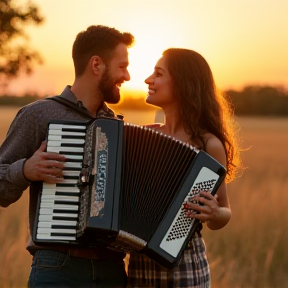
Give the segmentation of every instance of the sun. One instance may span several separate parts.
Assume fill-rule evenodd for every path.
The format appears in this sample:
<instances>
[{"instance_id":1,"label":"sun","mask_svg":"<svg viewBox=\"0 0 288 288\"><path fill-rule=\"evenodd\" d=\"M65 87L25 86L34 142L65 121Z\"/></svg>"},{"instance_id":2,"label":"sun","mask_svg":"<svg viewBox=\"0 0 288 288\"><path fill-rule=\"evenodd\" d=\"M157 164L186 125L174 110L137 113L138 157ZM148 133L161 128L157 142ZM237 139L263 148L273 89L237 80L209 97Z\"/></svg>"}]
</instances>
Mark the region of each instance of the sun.
<instances>
[{"instance_id":1,"label":"sun","mask_svg":"<svg viewBox=\"0 0 288 288\"><path fill-rule=\"evenodd\" d=\"M163 51L168 48L163 41L156 37L148 40L145 35L137 38L137 41L133 47L129 48L129 64L128 69L131 78L130 81L126 82L121 86L124 88L138 90L142 90L146 91L148 86L144 83L145 79L153 73L155 64L162 55ZM149 44L153 42L153 45Z\"/></svg>"}]
</instances>

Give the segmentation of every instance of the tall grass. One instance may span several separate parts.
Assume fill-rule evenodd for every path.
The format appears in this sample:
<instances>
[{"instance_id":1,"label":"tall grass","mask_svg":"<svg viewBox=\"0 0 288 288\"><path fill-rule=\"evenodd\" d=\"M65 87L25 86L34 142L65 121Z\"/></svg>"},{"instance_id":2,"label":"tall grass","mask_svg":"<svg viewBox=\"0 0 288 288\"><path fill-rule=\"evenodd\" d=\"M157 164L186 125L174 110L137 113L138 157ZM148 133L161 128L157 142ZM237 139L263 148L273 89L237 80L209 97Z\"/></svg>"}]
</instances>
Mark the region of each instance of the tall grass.
<instances>
[{"instance_id":1,"label":"tall grass","mask_svg":"<svg viewBox=\"0 0 288 288\"><path fill-rule=\"evenodd\" d=\"M241 128L240 134L243 139L243 146L251 148L243 153L243 159L247 169L241 177L228 185L228 190L232 213L232 218L226 227L217 231L212 231L204 227L203 236L206 242L209 260L211 265L213 288L224 288L228 287L239 288L288 288L288 251L287 247L288 239L288 216L287 212L288 200L288 157L287 153L288 137L288 119L243 118L239 120ZM7 208L0 210L0 288L17 288L26 287L31 263L31 257L25 249L28 233L28 194L26 190L21 199ZM0 144L4 138L9 125L16 112L15 108L5 112L0 108ZM153 114L144 119L142 113L125 113L127 122L144 123L153 121Z\"/></svg>"},{"instance_id":2,"label":"tall grass","mask_svg":"<svg viewBox=\"0 0 288 288\"><path fill-rule=\"evenodd\" d=\"M232 218L226 227L218 231L203 230L207 246L209 259L212 267L213 287L277 288L288 287L288 252L287 248L288 238L288 216L287 212L288 196L288 119L261 119L245 118L239 120L241 127L241 135L244 141L243 145L251 148L242 154L247 168L242 177L234 181L228 185L230 202L232 210Z\"/></svg>"}]
</instances>

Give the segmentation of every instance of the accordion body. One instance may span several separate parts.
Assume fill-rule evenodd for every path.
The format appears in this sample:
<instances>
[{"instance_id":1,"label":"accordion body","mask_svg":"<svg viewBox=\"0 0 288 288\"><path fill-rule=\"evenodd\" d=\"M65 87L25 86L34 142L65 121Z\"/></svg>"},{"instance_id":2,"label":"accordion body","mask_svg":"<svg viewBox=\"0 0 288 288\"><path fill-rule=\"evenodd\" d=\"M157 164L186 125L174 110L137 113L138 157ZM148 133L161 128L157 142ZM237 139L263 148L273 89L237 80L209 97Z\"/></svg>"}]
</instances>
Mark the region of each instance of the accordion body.
<instances>
[{"instance_id":1,"label":"accordion body","mask_svg":"<svg viewBox=\"0 0 288 288\"><path fill-rule=\"evenodd\" d=\"M47 141L47 151L64 154L67 159L65 166L63 183L53 184L44 183L39 197L33 236L33 240L37 245L46 244L65 243L69 245L96 247L103 245L113 250L126 252L137 251L144 253L153 260L168 268L176 266L180 260L183 251L197 228L200 221L187 217L184 206L188 199L202 191L206 191L215 194L226 174L225 168L214 159L206 153L173 138L146 127L125 123L121 119L107 118L97 118L91 122L53 120L48 124Z\"/></svg>"}]
</instances>

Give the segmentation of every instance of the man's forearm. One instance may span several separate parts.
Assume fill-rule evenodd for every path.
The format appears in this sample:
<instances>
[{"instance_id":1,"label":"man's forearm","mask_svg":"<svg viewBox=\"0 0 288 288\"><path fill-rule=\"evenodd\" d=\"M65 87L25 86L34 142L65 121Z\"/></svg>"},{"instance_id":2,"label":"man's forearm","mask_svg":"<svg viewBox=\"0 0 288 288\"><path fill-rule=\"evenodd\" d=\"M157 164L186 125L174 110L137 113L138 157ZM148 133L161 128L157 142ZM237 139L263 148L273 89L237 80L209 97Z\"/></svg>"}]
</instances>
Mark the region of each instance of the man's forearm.
<instances>
[{"instance_id":1,"label":"man's forearm","mask_svg":"<svg viewBox=\"0 0 288 288\"><path fill-rule=\"evenodd\" d=\"M30 184L24 177L23 174L23 166L25 159L16 162L10 165L6 164L0 164L0 206L6 207L15 202L22 196L24 189L25 191Z\"/></svg>"}]
</instances>

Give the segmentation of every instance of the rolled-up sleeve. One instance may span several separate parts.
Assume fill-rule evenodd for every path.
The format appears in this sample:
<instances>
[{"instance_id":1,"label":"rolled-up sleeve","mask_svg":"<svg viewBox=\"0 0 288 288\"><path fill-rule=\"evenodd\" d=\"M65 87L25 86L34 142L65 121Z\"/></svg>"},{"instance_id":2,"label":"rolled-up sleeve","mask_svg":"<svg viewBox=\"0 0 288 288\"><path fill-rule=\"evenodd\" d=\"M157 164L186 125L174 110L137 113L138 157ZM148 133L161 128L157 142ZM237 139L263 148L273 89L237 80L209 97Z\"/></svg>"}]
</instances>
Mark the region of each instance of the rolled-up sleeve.
<instances>
[{"instance_id":1,"label":"rolled-up sleeve","mask_svg":"<svg viewBox=\"0 0 288 288\"><path fill-rule=\"evenodd\" d=\"M30 184L30 182L26 180L23 174L23 167L26 159L22 159L10 164L0 164L0 206L5 207L9 206L10 204L15 202L22 196L23 192Z\"/></svg>"},{"instance_id":2,"label":"rolled-up sleeve","mask_svg":"<svg viewBox=\"0 0 288 288\"><path fill-rule=\"evenodd\" d=\"M0 206L6 207L18 200L22 195L24 190L26 190L31 183L24 177L23 169L26 159L30 158L39 147L41 143L41 137L36 127L37 123L35 123L35 114L25 107L20 110L13 121L10 127L6 138L0 148Z\"/></svg>"}]
</instances>

